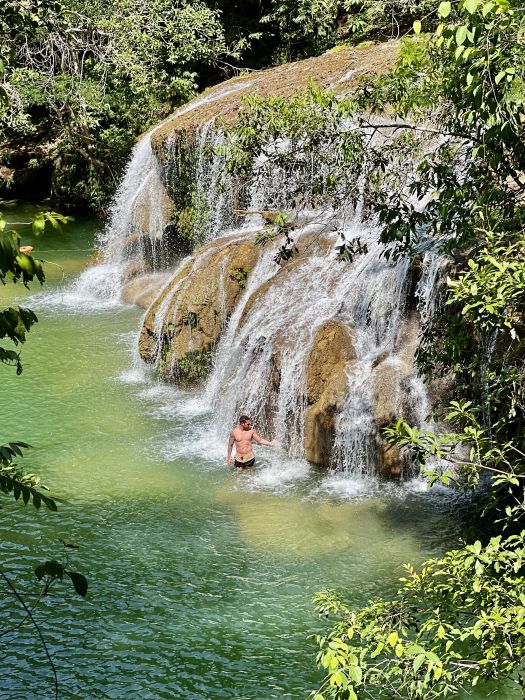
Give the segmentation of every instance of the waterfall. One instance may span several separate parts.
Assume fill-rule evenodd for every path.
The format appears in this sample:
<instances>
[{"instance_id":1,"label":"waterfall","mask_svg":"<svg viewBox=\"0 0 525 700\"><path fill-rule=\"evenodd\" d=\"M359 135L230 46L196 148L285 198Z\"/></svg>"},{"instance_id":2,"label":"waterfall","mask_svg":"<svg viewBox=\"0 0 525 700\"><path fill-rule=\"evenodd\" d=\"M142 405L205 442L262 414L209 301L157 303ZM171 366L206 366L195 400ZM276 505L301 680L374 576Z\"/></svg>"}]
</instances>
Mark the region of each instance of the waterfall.
<instances>
[{"instance_id":1,"label":"waterfall","mask_svg":"<svg viewBox=\"0 0 525 700\"><path fill-rule=\"evenodd\" d=\"M97 306L118 304L125 276L137 274L146 271L146 261L150 262L153 270L163 268L162 235L169 220L170 215L163 173L152 148L152 138L155 133L171 122L190 112L250 86L253 81L247 80L212 90L192 101L142 136L134 148L122 179L113 200L107 224L95 243L100 255L97 264L86 269L68 291L67 298L72 304L87 303ZM222 202L222 212L230 207L225 197L221 200L218 196L218 177L214 188L209 186L201 164L199 179L201 191L207 191L209 201ZM202 145L212 137L210 130L203 130L200 139Z\"/></svg>"},{"instance_id":2,"label":"waterfall","mask_svg":"<svg viewBox=\"0 0 525 700\"><path fill-rule=\"evenodd\" d=\"M305 456L306 424L313 406L309 385L309 364L320 334L330 322L345 331L353 359L346 362L345 392L335 410L329 465L357 477L374 477L382 448L381 428L397 415L424 425L429 409L426 387L412 365L419 328L433 316L443 260L435 245L421 236L417 285L414 264L408 257L386 256L378 226L362 213L364 197L357 196L352 207L340 204L338 191L298 203L294 198L305 179L311 184L328 175L329 156L317 162L313 154L303 154L300 167L291 173L273 165L267 154L256 158L251 178L239 185L227 171L220 150L226 140L223 132L208 115L195 130L188 152L193 177L188 225L191 235L199 244L210 244L178 264L170 281L148 311L153 320L148 331L152 343L148 356L166 378L177 382L179 355L166 353L165 343L176 334L174 319L187 311L181 304L188 297L193 278L203 274L211 257L236 242L254 239L266 223L257 211L292 211L289 232L299 252L281 266L275 261L282 240L269 238L227 318L224 285L228 275L226 256L215 269L221 277L217 289L222 330L214 347L213 366L198 401L212 413L213 434L227 436L241 412L250 414L259 432L276 440L289 457L301 459ZM169 120L148 132L136 146L112 206L109 222L99 241L102 252L101 264L86 271L78 281L75 294L104 303L117 304L125 277L145 270L147 264L156 271L166 263L163 238L171 210L163 206L169 177L176 178L180 145L168 137L165 143L166 161L162 169L152 149L152 138ZM170 120L251 84L238 82L192 101ZM364 250L352 261L337 259L336 243L359 238ZM365 188L365 175L357 176L356 193ZM190 331L187 352L198 352ZM284 140L268 147L285 150L289 147Z\"/></svg>"},{"instance_id":3,"label":"waterfall","mask_svg":"<svg viewBox=\"0 0 525 700\"><path fill-rule=\"evenodd\" d=\"M204 402L214 414L216 434L227 435L240 413L250 414L261 433L272 435L291 457L303 458L305 447L305 422L309 408L307 380L309 359L319 330L331 320L348 329L356 358L347 366L347 393L336 419L331 465L350 474L368 477L375 475L381 440L379 431L390 415L401 415L423 424L429 411L426 388L413 368L413 350L419 326L409 325L410 312L424 322L432 316L435 304L435 290L442 263L441 255L422 236L420 278L414 290L412 262L406 257L385 256L377 225L364 219L360 200L353 209L333 209L330 201L301 210L292 223L291 234L301 253L281 267L274 260L281 241L267 243L249 276L246 289L223 330L215 351L213 367L204 389ZM233 184L216 152L225 137L209 120L196 133L195 199L200 213L196 220L203 241L218 239L211 251L249 237L264 226L263 218L253 212L264 210L275 211L289 207L289 177L283 169L274 167L262 156L256 163L244 199L251 214L235 218ZM169 289L154 312L155 359L160 366L164 330L174 317L192 275L206 266L210 250L204 249L187 263L188 269ZM338 240L358 237L366 250L352 262L338 260L334 249ZM313 181L320 174L315 159L305 159L302 175ZM162 370L165 377L177 378L175 363ZM384 398L390 412L377 405Z\"/></svg>"},{"instance_id":4,"label":"waterfall","mask_svg":"<svg viewBox=\"0 0 525 700\"><path fill-rule=\"evenodd\" d=\"M325 250L311 253L299 264L280 270L273 260L275 246L267 249L253 273L243 298L232 317L218 347L214 368L206 387L206 397L218 417L219 431L226 434L240 412L249 413L262 432L270 430L289 454L299 457L303 455L307 361L316 332L327 320L336 319L352 331L357 358L349 370L349 389L346 401L337 423L334 462L347 471L367 475L373 474L375 453L372 441L373 427L374 363L381 357L389 356L392 363L400 362L396 349L405 309L409 263L407 259L386 260L376 229L366 227L357 216L342 232L348 237L359 235L369 251L352 263L337 261L334 252L335 234L326 237ZM279 359L279 389L268 417L268 396L272 394L272 376L277 355ZM296 232L296 243L316 232L311 225ZM413 391L414 400L419 404L425 400L425 392L418 397ZM255 296L256 300L246 315L246 303ZM273 285L265 284L274 276Z\"/></svg>"}]
</instances>

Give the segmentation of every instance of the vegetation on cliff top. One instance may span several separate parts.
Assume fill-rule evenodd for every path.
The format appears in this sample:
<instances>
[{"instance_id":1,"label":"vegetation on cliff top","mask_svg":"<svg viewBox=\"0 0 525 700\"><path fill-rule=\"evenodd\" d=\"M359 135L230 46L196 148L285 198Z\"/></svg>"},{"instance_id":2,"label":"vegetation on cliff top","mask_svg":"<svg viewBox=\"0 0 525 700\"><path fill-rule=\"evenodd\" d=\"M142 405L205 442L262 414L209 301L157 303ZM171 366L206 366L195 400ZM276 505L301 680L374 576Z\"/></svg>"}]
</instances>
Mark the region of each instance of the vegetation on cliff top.
<instances>
[{"instance_id":1,"label":"vegetation on cliff top","mask_svg":"<svg viewBox=\"0 0 525 700\"><path fill-rule=\"evenodd\" d=\"M115 189L135 139L208 84L216 83L244 69L258 68L294 58L316 55L338 42L396 36L407 28L422 5L411 0L327 0L302 0L298 3L281 0L233 2L226 0L171 1L101 0L3 0L0 16L0 191L4 196L22 196L36 201L48 197L64 206L104 211Z\"/></svg>"}]
</instances>

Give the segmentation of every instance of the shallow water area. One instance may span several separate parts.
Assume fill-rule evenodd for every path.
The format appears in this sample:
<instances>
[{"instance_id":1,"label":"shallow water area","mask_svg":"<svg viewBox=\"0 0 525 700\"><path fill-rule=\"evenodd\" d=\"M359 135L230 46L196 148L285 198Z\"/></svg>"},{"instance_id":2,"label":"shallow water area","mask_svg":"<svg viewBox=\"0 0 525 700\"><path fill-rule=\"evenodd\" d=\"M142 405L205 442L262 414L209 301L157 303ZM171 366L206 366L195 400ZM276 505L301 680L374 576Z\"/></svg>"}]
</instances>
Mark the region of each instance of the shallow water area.
<instances>
[{"instance_id":1,"label":"shallow water area","mask_svg":"<svg viewBox=\"0 0 525 700\"><path fill-rule=\"evenodd\" d=\"M162 385L136 357L136 332L143 312L123 304L101 307L89 299L75 305L74 280L89 252L96 223L78 220L62 234L49 233L37 244L66 271L49 264L45 289L28 292L14 284L0 290L2 305L22 297L40 316L23 351L24 373L17 378L12 368L1 366L3 406L2 440L25 440L34 446L24 461L61 500L58 513L38 512L5 499L0 526L4 546L2 564L7 571L16 572L21 587L36 591L31 572L37 561L65 557L60 538L76 543L78 550L69 550L70 567L88 575L90 590L86 601L76 598L68 585L57 586L36 613L58 670L61 698L160 698L264 700L272 698L303 698L321 679L314 666L315 644L307 636L325 627L313 611L312 595L323 587L340 588L355 605L393 591L403 562L417 563L457 542L471 505L444 492L427 493L419 480L397 486L325 472L275 449L257 449L258 466L252 472L238 474L226 468L226 435L214 433L214 417L199 390L189 392ZM51 671L32 628L26 626L3 638L1 698L54 698ZM3 619L18 621L16 604L6 597L1 599Z\"/></svg>"}]
</instances>

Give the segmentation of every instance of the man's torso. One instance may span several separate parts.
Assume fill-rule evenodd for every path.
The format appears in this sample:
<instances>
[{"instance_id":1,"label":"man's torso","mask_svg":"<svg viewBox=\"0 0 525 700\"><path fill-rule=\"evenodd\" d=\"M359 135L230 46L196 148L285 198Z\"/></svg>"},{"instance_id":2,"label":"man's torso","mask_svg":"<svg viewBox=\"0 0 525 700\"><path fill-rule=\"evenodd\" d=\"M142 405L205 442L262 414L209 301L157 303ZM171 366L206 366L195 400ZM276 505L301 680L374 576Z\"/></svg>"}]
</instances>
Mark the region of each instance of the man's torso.
<instances>
[{"instance_id":1,"label":"man's torso","mask_svg":"<svg viewBox=\"0 0 525 700\"><path fill-rule=\"evenodd\" d=\"M236 458L240 457L245 458L253 455L252 442L254 430L253 429L247 430L243 430L239 427L236 427L233 432L233 437L235 441L236 454Z\"/></svg>"}]
</instances>

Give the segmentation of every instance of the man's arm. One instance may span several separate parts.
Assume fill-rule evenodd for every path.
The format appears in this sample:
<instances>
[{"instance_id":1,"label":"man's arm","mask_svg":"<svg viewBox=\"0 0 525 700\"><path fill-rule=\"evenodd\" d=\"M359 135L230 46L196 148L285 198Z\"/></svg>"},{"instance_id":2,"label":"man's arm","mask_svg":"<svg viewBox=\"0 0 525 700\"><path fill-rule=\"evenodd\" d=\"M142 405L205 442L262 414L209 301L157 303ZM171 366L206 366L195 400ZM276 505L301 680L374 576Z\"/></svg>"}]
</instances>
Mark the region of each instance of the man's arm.
<instances>
[{"instance_id":1,"label":"man's arm","mask_svg":"<svg viewBox=\"0 0 525 700\"><path fill-rule=\"evenodd\" d=\"M228 444L227 461L229 466L233 466L233 460L231 456L232 449L235 441L233 434L232 432L229 437Z\"/></svg>"},{"instance_id":2,"label":"man's arm","mask_svg":"<svg viewBox=\"0 0 525 700\"><path fill-rule=\"evenodd\" d=\"M258 444L265 446L272 446L274 445L274 441L269 441L262 437L258 435L258 434L254 429L252 437Z\"/></svg>"}]
</instances>

